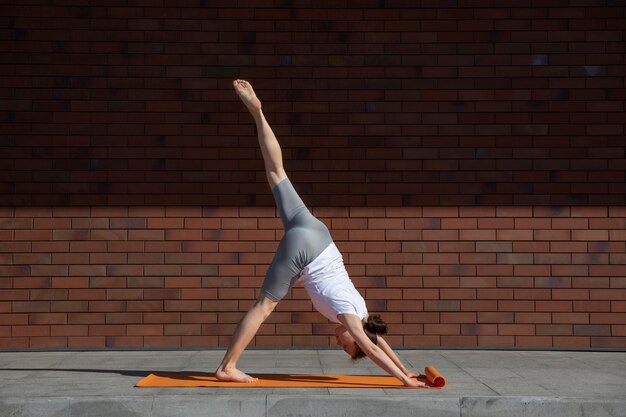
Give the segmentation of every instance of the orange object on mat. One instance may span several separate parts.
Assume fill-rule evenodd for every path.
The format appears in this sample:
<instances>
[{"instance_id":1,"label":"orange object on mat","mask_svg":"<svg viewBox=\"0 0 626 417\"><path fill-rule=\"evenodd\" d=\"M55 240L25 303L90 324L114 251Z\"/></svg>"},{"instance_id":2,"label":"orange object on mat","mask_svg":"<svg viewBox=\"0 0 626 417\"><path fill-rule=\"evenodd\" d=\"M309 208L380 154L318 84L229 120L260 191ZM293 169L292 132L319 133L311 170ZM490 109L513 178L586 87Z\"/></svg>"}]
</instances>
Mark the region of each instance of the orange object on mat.
<instances>
[{"instance_id":1,"label":"orange object on mat","mask_svg":"<svg viewBox=\"0 0 626 417\"><path fill-rule=\"evenodd\" d=\"M328 387L337 388L410 388L403 385L399 380L392 376L364 375L330 375L298 374L256 374L252 376L258 377L258 381L251 383L241 383L220 381L212 374L195 375L187 374L151 374L136 384L136 387L214 387L247 388L272 387L281 388L324 388ZM427 388L442 388L446 382L444 377L432 366L426 366L425 375L421 375L418 379L428 384Z\"/></svg>"}]
</instances>

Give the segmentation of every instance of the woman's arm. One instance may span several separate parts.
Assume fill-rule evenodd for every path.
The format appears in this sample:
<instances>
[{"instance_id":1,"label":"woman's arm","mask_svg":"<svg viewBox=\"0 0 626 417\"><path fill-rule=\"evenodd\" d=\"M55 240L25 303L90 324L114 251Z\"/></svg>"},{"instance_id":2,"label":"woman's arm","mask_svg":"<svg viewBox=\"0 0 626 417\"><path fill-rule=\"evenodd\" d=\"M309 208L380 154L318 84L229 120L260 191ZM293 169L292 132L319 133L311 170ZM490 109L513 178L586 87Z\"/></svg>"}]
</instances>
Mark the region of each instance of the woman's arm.
<instances>
[{"instance_id":1,"label":"woman's arm","mask_svg":"<svg viewBox=\"0 0 626 417\"><path fill-rule=\"evenodd\" d=\"M378 345L387 355L394 363L406 376L410 377L417 376L416 374L407 370L402 363L393 350L383 338L379 334L377 337Z\"/></svg>"},{"instance_id":2,"label":"woman's arm","mask_svg":"<svg viewBox=\"0 0 626 417\"><path fill-rule=\"evenodd\" d=\"M337 316L339 320L346 328L366 355L375 363L387 372L400 380L407 386L412 386L416 387L421 385L419 382L408 377L392 360L383 349L372 343L363 330L362 323L358 316L350 314L341 314Z\"/></svg>"}]
</instances>

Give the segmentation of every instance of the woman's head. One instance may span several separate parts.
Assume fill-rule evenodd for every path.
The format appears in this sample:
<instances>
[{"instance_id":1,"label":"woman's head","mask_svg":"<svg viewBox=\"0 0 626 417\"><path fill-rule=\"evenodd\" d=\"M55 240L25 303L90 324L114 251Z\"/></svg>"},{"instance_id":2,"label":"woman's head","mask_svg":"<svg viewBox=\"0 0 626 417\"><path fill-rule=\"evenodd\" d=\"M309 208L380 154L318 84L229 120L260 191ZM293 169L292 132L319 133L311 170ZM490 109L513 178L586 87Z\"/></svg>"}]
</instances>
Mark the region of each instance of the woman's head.
<instances>
[{"instance_id":1,"label":"woman's head","mask_svg":"<svg viewBox=\"0 0 626 417\"><path fill-rule=\"evenodd\" d=\"M362 349L358 345L352 336L342 324L335 329L335 336L337 340L337 345L342 347L346 353L352 357L355 360L362 358L366 356ZM387 324L383 321L379 315L369 315L363 326L364 332L374 344L377 344L377 334L383 335L387 333Z\"/></svg>"}]
</instances>

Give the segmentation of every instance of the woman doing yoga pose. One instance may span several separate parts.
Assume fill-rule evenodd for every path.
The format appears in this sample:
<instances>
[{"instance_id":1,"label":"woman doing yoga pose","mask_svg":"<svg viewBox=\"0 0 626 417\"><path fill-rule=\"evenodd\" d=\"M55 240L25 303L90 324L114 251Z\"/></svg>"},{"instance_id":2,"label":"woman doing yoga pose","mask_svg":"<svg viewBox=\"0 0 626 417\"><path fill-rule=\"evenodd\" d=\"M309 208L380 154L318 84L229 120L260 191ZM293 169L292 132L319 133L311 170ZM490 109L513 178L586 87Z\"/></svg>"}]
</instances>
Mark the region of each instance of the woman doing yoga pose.
<instances>
[{"instance_id":1,"label":"woman doing yoga pose","mask_svg":"<svg viewBox=\"0 0 626 417\"><path fill-rule=\"evenodd\" d=\"M417 375L407 370L381 335L386 333L386 324L377 316L369 316L364 299L355 288L346 271L341 254L335 245L326 226L311 214L293 187L283 168L281 148L261 109L261 103L250 84L243 80L234 80L233 87L254 118L268 182L272 190L285 231L272 262L269 267L258 298L253 306L239 323L223 359L216 371L216 377L224 381L251 382L258 380L237 369L236 364L243 351L255 335L261 325L296 281L300 280L317 310L331 321L339 324L335 331L336 342L354 359L366 356L387 372L400 380L407 386L417 387L425 384L415 379Z\"/></svg>"}]
</instances>

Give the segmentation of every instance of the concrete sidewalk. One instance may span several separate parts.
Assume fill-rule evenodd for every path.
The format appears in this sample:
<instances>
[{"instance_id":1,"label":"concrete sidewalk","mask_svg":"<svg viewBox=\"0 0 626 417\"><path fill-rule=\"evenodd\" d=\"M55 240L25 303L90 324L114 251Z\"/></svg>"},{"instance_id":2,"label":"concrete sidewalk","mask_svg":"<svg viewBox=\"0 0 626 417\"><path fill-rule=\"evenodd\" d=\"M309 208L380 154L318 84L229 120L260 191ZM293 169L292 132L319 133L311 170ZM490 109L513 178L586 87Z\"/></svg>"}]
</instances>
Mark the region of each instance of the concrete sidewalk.
<instances>
[{"instance_id":1,"label":"concrete sidewalk","mask_svg":"<svg viewBox=\"0 0 626 417\"><path fill-rule=\"evenodd\" d=\"M325 389L197 388L134 388L135 383L152 371L179 372L213 372L223 355L222 350L176 351L11 352L0 352L0 417L15 416L104 416L109 417L178 416L281 417L348 416L368 417L441 416L507 416L568 416L626 416L626 352L471 351L467 350L397 350L402 360L415 371L422 373L425 365L432 364L447 378L448 385L442 390L378 389L354 389L332 388ZM383 374L381 370L366 359L353 364L344 352L336 350L248 350L238 364L247 373L272 373Z\"/></svg>"}]
</instances>

